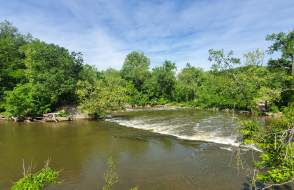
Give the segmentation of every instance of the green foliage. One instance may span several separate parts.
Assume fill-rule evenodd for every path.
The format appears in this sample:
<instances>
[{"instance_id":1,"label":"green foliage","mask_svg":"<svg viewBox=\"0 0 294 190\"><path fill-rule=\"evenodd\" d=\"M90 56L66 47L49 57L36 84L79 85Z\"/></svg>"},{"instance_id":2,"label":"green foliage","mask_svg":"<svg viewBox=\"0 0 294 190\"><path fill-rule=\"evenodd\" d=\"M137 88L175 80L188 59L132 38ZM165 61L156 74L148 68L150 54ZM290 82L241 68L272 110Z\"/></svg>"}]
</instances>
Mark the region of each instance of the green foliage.
<instances>
[{"instance_id":1,"label":"green foliage","mask_svg":"<svg viewBox=\"0 0 294 190\"><path fill-rule=\"evenodd\" d=\"M60 117L66 117L70 115L70 113L64 110L61 110L57 112L57 115Z\"/></svg>"},{"instance_id":2,"label":"green foliage","mask_svg":"<svg viewBox=\"0 0 294 190\"><path fill-rule=\"evenodd\" d=\"M15 87L12 91L7 91L6 93L4 107L5 105L6 114L11 117L14 116L20 117L35 116L39 115L46 112L50 111L50 103L49 105L50 99L42 94L45 93L41 85L29 83L24 83L26 84L20 84Z\"/></svg>"},{"instance_id":3,"label":"green foliage","mask_svg":"<svg viewBox=\"0 0 294 190\"><path fill-rule=\"evenodd\" d=\"M82 60L79 54L74 53L70 53L64 48L51 44L47 44L38 40L34 40L18 46L18 50L22 54L17 61L21 70L16 69L12 75L17 77L21 77L17 84L6 86L5 96L3 106L7 115L20 117L40 115L54 109L58 106L64 104L75 102L75 92L76 84L81 68ZM9 63L11 69L15 68L11 60ZM17 56L13 54L6 54L10 56ZM19 75L17 73L18 71L23 74ZM15 80L9 79L10 83Z\"/></svg>"},{"instance_id":4,"label":"green foliage","mask_svg":"<svg viewBox=\"0 0 294 190\"><path fill-rule=\"evenodd\" d=\"M107 165L108 167L105 173L104 174L105 185L103 186L102 190L110 190L113 186L119 182L119 178L116 172L116 166L112 158L113 157L110 157L107 162Z\"/></svg>"},{"instance_id":5,"label":"green foliage","mask_svg":"<svg viewBox=\"0 0 294 190\"><path fill-rule=\"evenodd\" d=\"M169 61L165 61L163 65L161 66L155 67L152 71L151 77L147 80L144 86L144 92L148 95L151 100L154 99L158 99L163 98L169 100L173 100L176 82L175 71L176 68L175 63L173 63Z\"/></svg>"},{"instance_id":6,"label":"green foliage","mask_svg":"<svg viewBox=\"0 0 294 190\"><path fill-rule=\"evenodd\" d=\"M21 47L29 42L31 39L30 35L25 36L20 34L14 26L8 21L3 21L5 22L0 22L0 105L3 98L5 91L11 90L20 82L24 81L24 71L25 67L22 60L24 56L23 52L21 51ZM1 112L1 105L0 110Z\"/></svg>"},{"instance_id":7,"label":"green foliage","mask_svg":"<svg viewBox=\"0 0 294 190\"><path fill-rule=\"evenodd\" d=\"M79 74L79 79L82 81L87 81L92 84L97 80L100 76L96 68L93 66L85 64L86 65L82 65L82 68Z\"/></svg>"},{"instance_id":8,"label":"green foliage","mask_svg":"<svg viewBox=\"0 0 294 190\"><path fill-rule=\"evenodd\" d=\"M148 68L149 70L150 60L144 54L139 52L134 51L130 53L129 53L126 58L122 67L121 72L122 77L127 80L132 82L137 90L142 90L144 82L146 81L150 74L149 73Z\"/></svg>"},{"instance_id":9,"label":"green foliage","mask_svg":"<svg viewBox=\"0 0 294 190\"><path fill-rule=\"evenodd\" d=\"M255 164L258 170L257 176L257 180L259 180L266 184L273 184L286 182L294 178L294 162L293 158L294 154L293 137L293 125L287 117L286 115L281 118L277 119L273 119L265 126L258 125L256 122L250 121L243 122L242 125L241 131L243 135L242 137L244 144L253 143L260 149L262 150L259 161Z\"/></svg>"},{"instance_id":10,"label":"green foliage","mask_svg":"<svg viewBox=\"0 0 294 190\"><path fill-rule=\"evenodd\" d=\"M8 22L4 22L0 23L0 111L5 109L6 115L19 117L34 116L56 109L57 106L74 102L76 98L75 95L75 90L78 77L81 69L82 61L80 54L76 53L70 53L66 49L53 44L47 44L31 37L30 35L22 35L18 33L17 29Z\"/></svg>"},{"instance_id":11,"label":"green foliage","mask_svg":"<svg viewBox=\"0 0 294 190\"><path fill-rule=\"evenodd\" d=\"M212 61L212 70L215 71L224 71L230 69L231 69L235 66L239 64L240 64L240 59L238 58L233 57L233 53L234 54L232 50L227 54L226 55L223 49L219 50L209 49L209 57L208 59L211 63Z\"/></svg>"},{"instance_id":12,"label":"green foliage","mask_svg":"<svg viewBox=\"0 0 294 190\"><path fill-rule=\"evenodd\" d=\"M69 104L78 106L87 113L102 117L111 112L123 109L126 104L141 106L163 104L174 102L206 108L213 107L250 110L256 112L261 110L260 105L264 105L263 111L277 112L294 101L294 79L289 73L293 59L293 31L287 33L272 34L266 38L274 43L269 47L270 52L280 51L283 55L276 60L270 60L267 67L263 65L264 53L258 49L244 54L245 62L241 63L240 59L234 56L233 51L226 53L223 49L219 50L209 49L209 59L212 65L212 71L204 71L194 67L189 64L176 75L176 68L175 63L167 61L149 71L150 60L143 53L134 51L128 54L120 71L111 69L99 72L95 67L88 65L82 65L83 61L80 53L70 52L66 49L53 44L49 44L33 38L29 35L21 35L10 22L4 21L0 25L0 112L5 111L5 115L21 117L37 116L50 111L56 111L61 106Z\"/></svg>"},{"instance_id":13,"label":"green foliage","mask_svg":"<svg viewBox=\"0 0 294 190\"><path fill-rule=\"evenodd\" d=\"M285 59L280 58L275 60L274 59L270 59L268 62L268 66L270 70L271 69L273 71L279 70L283 70L289 73L290 73L291 69L291 62L289 60L285 60Z\"/></svg>"},{"instance_id":14,"label":"green foliage","mask_svg":"<svg viewBox=\"0 0 294 190\"><path fill-rule=\"evenodd\" d=\"M241 124L242 127L241 127L240 131L242 135L242 139L244 144L254 144L255 140L257 137L259 129L259 126L257 122L252 120L248 120L250 121L242 121Z\"/></svg>"},{"instance_id":15,"label":"green foliage","mask_svg":"<svg viewBox=\"0 0 294 190\"><path fill-rule=\"evenodd\" d=\"M30 174L25 176L19 180L12 186L11 190L42 190L47 186L51 184L53 184L57 182L57 180L59 173L56 171L48 167L46 167L34 174Z\"/></svg>"},{"instance_id":16,"label":"green foliage","mask_svg":"<svg viewBox=\"0 0 294 190\"><path fill-rule=\"evenodd\" d=\"M105 183L103 187L102 186L102 190L110 190L119 182L119 178L117 173L116 170L116 166L115 162L114 162L112 157L109 157L107 161L107 169L104 174L104 179ZM139 188L138 187L134 187L129 190L139 190Z\"/></svg>"},{"instance_id":17,"label":"green foliage","mask_svg":"<svg viewBox=\"0 0 294 190\"><path fill-rule=\"evenodd\" d=\"M44 168L39 171L35 173L30 173L26 175L22 178L17 181L11 188L11 190L42 190L44 189L48 186L57 183L57 180L59 176L59 172L55 170L52 169L46 165ZM110 190L119 182L119 178L117 173L116 170L116 165L111 156L107 161L107 169L104 174L104 179L105 183L103 187L102 186L102 190ZM138 187L134 187L129 190L139 190L139 188Z\"/></svg>"},{"instance_id":18,"label":"green foliage","mask_svg":"<svg viewBox=\"0 0 294 190\"><path fill-rule=\"evenodd\" d=\"M223 50L209 50L209 59L212 63L213 73L208 73L207 78L201 86L198 91L199 96L195 103L201 106L210 107L234 108L250 110L259 110L258 105L261 104L265 104L266 106L265 110L269 110L271 108L275 108L275 104L277 104L283 100L282 94L286 82L289 81L288 76L283 70L276 70L273 72L268 68L261 66L262 64L264 55L259 49L252 52L249 52L244 55L245 59L244 67L235 67L240 63L240 59L233 57L233 52L229 52L226 56Z\"/></svg>"},{"instance_id":19,"label":"green foliage","mask_svg":"<svg viewBox=\"0 0 294 190\"><path fill-rule=\"evenodd\" d=\"M259 49L257 49L253 51L250 51L244 54L245 61L245 65L250 66L262 66L263 64L265 54Z\"/></svg>"},{"instance_id":20,"label":"green foliage","mask_svg":"<svg viewBox=\"0 0 294 190\"><path fill-rule=\"evenodd\" d=\"M273 120L264 127L253 121L242 122L241 132L244 144L255 144L263 150L259 162L255 165L259 168L258 179L266 183L281 183L293 178L293 158L294 84L294 31L269 35L265 39L273 42L269 49L269 53L280 52L282 57L275 59L270 59L267 65L263 65L264 53L258 49L244 54L245 60L242 64L240 59L234 56L233 51L226 53L223 49L219 50L210 49L208 59L212 65L211 71L206 71L193 67L189 64L176 76L176 64L168 60L149 71L150 60L142 53L134 51L128 54L120 71L112 69L99 72L95 67L88 65L82 65L83 61L80 53L70 52L66 49L57 45L45 43L28 35L21 35L11 23L5 21L0 23L0 112L4 111L6 115L10 117L14 116L21 117L37 116L50 111L55 111L60 106L68 104L74 105L78 104L81 110L99 117L103 117L107 114L124 108L126 104L137 105L151 105L166 104L175 101L185 105L192 105L206 108L213 107L251 110L258 113L263 105L263 111L277 112L283 110L283 118ZM50 172L53 176L58 174L48 169L33 175L27 176L15 185L15 189L21 189L20 184L35 184L35 180L42 183L53 182L53 178L45 178L43 173ZM118 180L113 162L109 162L109 170L105 175L106 186L104 190L110 189ZM67 114L60 111L60 115Z\"/></svg>"},{"instance_id":21,"label":"green foliage","mask_svg":"<svg viewBox=\"0 0 294 190\"><path fill-rule=\"evenodd\" d=\"M289 69L289 71L290 73L291 71L293 76L294 74L294 29L288 33L281 32L276 34L274 33L266 37L266 40L274 42L273 43L269 48L269 52L272 53L278 51L279 51L282 53L282 57L280 58L278 62L272 62L273 64L277 63L281 63L286 64ZM292 71L290 69L290 67L292 67Z\"/></svg>"},{"instance_id":22,"label":"green foliage","mask_svg":"<svg viewBox=\"0 0 294 190\"><path fill-rule=\"evenodd\" d=\"M197 99L194 101L197 106L206 107L211 107L230 108L250 110L253 111L258 110L257 104L267 101L267 107L268 109L278 103L281 99L281 95L282 87L286 79L284 72L279 72L271 73L268 69L264 67L254 66L247 66L245 67L239 67L225 72L209 73L205 73L201 85L198 89Z\"/></svg>"},{"instance_id":23,"label":"green foliage","mask_svg":"<svg viewBox=\"0 0 294 190\"><path fill-rule=\"evenodd\" d=\"M102 79L97 80L92 84L88 81L78 81L77 87L77 94L80 99L80 109L88 113L95 115L99 117L103 117L110 112L119 110L123 109L123 108L128 101L128 92L131 87L129 83L123 79L121 77L119 72L112 69L105 71L102 75Z\"/></svg>"},{"instance_id":24,"label":"green foliage","mask_svg":"<svg viewBox=\"0 0 294 190\"><path fill-rule=\"evenodd\" d=\"M283 112L285 116L288 120L289 122L293 124L294 122L294 104L290 105L288 107L284 107L283 110Z\"/></svg>"},{"instance_id":25,"label":"green foliage","mask_svg":"<svg viewBox=\"0 0 294 190\"><path fill-rule=\"evenodd\" d=\"M274 89L267 87L262 87L258 90L257 91L255 98L254 96L253 102L256 106L259 102L265 102L269 108L274 109L271 111L278 111L278 109L274 104L274 102L278 102L280 100L281 96L281 90L279 89Z\"/></svg>"},{"instance_id":26,"label":"green foliage","mask_svg":"<svg viewBox=\"0 0 294 190\"><path fill-rule=\"evenodd\" d=\"M129 99L128 103L131 105L146 106L148 104L150 104L149 97L148 95L142 92L140 92L134 88L133 89L131 85L128 91L129 93Z\"/></svg>"},{"instance_id":27,"label":"green foliage","mask_svg":"<svg viewBox=\"0 0 294 190\"><path fill-rule=\"evenodd\" d=\"M282 72L280 71L287 72L284 74L285 78L284 83L281 89L281 97L280 106L287 106L287 104L292 103L294 102L294 30L293 30L288 33L283 32L275 34L275 33L267 36L265 40L271 41L273 42L271 46L269 48L269 53L279 52L281 53L281 57L275 60L271 59L268 64L272 72ZM292 73L292 76L289 76L290 73Z\"/></svg>"},{"instance_id":28,"label":"green foliage","mask_svg":"<svg viewBox=\"0 0 294 190\"><path fill-rule=\"evenodd\" d=\"M24 62L26 66L26 76L28 81L35 84L40 84L45 92L43 96L48 96L50 100L49 104L53 106L67 103L66 101L70 102L74 101L74 96L76 84L82 64L82 60L80 54L76 53L69 53L66 49L53 44L47 44L38 40L34 40L33 42L28 44L23 47L23 49L25 56Z\"/></svg>"},{"instance_id":29,"label":"green foliage","mask_svg":"<svg viewBox=\"0 0 294 190\"><path fill-rule=\"evenodd\" d=\"M198 92L199 89L203 82L204 78L204 73L205 72L200 69L193 67L188 63L184 69L178 74L178 78L175 89L175 97L178 102L187 102L192 101L197 98Z\"/></svg>"}]
</instances>

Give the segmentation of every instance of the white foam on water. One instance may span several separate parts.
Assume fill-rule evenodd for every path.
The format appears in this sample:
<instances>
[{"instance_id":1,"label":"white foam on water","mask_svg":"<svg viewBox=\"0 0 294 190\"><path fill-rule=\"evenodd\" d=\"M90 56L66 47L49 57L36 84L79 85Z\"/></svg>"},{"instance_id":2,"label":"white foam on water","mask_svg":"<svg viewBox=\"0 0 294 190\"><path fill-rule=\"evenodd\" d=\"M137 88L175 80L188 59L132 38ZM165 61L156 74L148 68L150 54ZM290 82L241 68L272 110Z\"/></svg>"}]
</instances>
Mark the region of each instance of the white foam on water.
<instances>
[{"instance_id":1,"label":"white foam on water","mask_svg":"<svg viewBox=\"0 0 294 190\"><path fill-rule=\"evenodd\" d=\"M232 152L233 150L233 148L231 147L220 147L220 149L225 150Z\"/></svg>"},{"instance_id":2,"label":"white foam on water","mask_svg":"<svg viewBox=\"0 0 294 190\"><path fill-rule=\"evenodd\" d=\"M247 145L243 145L239 146L244 149L241 149L244 151L249 150L253 150L258 152L262 152L262 150L256 147L257 146L253 144L249 144Z\"/></svg>"},{"instance_id":3,"label":"white foam on water","mask_svg":"<svg viewBox=\"0 0 294 190\"><path fill-rule=\"evenodd\" d=\"M190 140L203 141L207 142L211 142L219 144L230 145L235 146L239 146L239 144L240 143L236 142L236 138L232 137L220 137L212 136L208 134L209 135L198 135L188 136L174 135L177 137L181 139Z\"/></svg>"},{"instance_id":4,"label":"white foam on water","mask_svg":"<svg viewBox=\"0 0 294 190\"><path fill-rule=\"evenodd\" d=\"M183 129L185 126L190 124L180 123L172 123L172 121L157 121L153 123L148 122L148 120L142 119L131 119L131 120L119 118L112 118L105 121L117 123L120 125L133 128L147 130L155 133L174 136L180 139L186 140L201 141L234 146L238 146L240 145L237 141L237 135L232 134L228 135L225 135L220 132L222 132L221 128L217 128L209 126L204 126L202 128L200 123L195 123L195 126L191 128L193 130L189 134L185 134Z\"/></svg>"}]
</instances>

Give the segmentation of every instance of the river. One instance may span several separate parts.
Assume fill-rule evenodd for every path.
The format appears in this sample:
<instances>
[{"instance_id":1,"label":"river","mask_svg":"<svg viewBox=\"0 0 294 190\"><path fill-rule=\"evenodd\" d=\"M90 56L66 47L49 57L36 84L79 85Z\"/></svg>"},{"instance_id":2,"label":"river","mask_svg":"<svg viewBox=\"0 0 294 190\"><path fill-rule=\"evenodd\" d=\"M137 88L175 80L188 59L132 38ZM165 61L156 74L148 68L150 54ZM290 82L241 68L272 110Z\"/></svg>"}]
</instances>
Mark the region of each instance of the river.
<instances>
[{"instance_id":1,"label":"river","mask_svg":"<svg viewBox=\"0 0 294 190\"><path fill-rule=\"evenodd\" d=\"M248 189L248 183L247 174L252 165L252 150L242 150L240 156L242 163L238 162L239 155L234 150L238 144L236 127L242 116L234 116L229 113L201 111L186 109L179 110L137 111L133 112L119 113L113 118L102 121L91 121L83 120L59 123L16 123L4 121L0 121L0 189L8 189L22 174L22 164L24 159L26 165L31 165L36 169L42 167L45 160L50 159L50 165L61 171L60 183L47 189L52 190L96 190L103 185L103 174L106 168L107 158L111 156L117 164L117 172L120 178L119 183L115 186L114 190L124 190L136 185L142 190L198 190L225 190Z\"/></svg>"}]
</instances>

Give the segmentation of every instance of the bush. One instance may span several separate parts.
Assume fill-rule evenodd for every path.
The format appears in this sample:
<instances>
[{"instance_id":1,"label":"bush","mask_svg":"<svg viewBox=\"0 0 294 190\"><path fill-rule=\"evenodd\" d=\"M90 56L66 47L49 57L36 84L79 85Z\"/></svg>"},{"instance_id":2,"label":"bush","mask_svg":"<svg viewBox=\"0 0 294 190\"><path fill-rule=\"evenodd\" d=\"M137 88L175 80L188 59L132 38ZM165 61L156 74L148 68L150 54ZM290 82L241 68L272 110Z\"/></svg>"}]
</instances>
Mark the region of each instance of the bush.
<instances>
[{"instance_id":1,"label":"bush","mask_svg":"<svg viewBox=\"0 0 294 190\"><path fill-rule=\"evenodd\" d=\"M8 116L22 117L33 116L41 115L42 114L50 111L50 97L46 97L44 92L42 89L41 85L34 84L30 83L26 83L24 84L19 84L11 91L7 91L6 94L5 101L4 105L6 114Z\"/></svg>"},{"instance_id":2,"label":"bush","mask_svg":"<svg viewBox=\"0 0 294 190\"><path fill-rule=\"evenodd\" d=\"M25 176L19 180L12 186L11 190L40 190L44 189L48 185L56 183L59 173L56 171L48 167L46 167L34 174L30 174Z\"/></svg>"},{"instance_id":3,"label":"bush","mask_svg":"<svg viewBox=\"0 0 294 190\"><path fill-rule=\"evenodd\" d=\"M254 121L250 121L242 122L242 126L241 131L243 142L245 144L251 144L253 143L262 151L260 155L259 159L256 163L256 167L257 171L256 179L262 182L267 185L270 185L280 183L286 183L293 179L294 175L294 162L293 158L294 156L293 131L293 124L291 124L292 120L286 115L284 115L280 118L272 119L264 126L260 125Z\"/></svg>"},{"instance_id":4,"label":"bush","mask_svg":"<svg viewBox=\"0 0 294 190\"><path fill-rule=\"evenodd\" d=\"M58 111L58 113L57 113L59 117L66 117L70 115L70 113L64 110L60 110L62 111Z\"/></svg>"}]
</instances>

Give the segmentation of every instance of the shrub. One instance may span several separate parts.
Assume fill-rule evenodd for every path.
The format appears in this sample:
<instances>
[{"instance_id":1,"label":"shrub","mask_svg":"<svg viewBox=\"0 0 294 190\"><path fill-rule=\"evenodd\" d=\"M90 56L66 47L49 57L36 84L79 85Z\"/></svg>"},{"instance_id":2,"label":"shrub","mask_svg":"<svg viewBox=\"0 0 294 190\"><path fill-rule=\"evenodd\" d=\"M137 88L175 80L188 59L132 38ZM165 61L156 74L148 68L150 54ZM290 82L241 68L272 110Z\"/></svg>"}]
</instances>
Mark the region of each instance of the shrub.
<instances>
[{"instance_id":1,"label":"shrub","mask_svg":"<svg viewBox=\"0 0 294 190\"><path fill-rule=\"evenodd\" d=\"M56 171L48 167L45 167L36 173L27 175L20 179L12 186L11 190L40 190L44 189L48 185L56 183L58 178L59 172Z\"/></svg>"}]
</instances>

